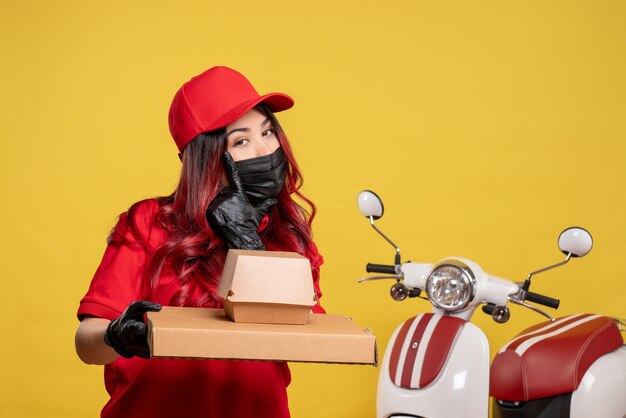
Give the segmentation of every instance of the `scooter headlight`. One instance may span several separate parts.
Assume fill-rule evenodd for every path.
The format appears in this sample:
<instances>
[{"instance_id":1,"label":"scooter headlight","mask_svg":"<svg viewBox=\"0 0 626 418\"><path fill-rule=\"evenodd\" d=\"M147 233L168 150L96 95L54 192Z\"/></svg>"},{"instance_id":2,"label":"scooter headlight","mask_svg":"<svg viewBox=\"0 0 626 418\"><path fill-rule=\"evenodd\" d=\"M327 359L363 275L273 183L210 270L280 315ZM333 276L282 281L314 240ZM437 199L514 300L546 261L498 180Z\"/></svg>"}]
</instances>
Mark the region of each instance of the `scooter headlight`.
<instances>
[{"instance_id":1,"label":"scooter headlight","mask_svg":"<svg viewBox=\"0 0 626 418\"><path fill-rule=\"evenodd\" d=\"M445 260L435 267L429 276L426 282L426 292L432 304L439 309L446 311L457 311L466 307L469 302L473 299L475 291L475 278L470 268L459 260Z\"/></svg>"}]
</instances>

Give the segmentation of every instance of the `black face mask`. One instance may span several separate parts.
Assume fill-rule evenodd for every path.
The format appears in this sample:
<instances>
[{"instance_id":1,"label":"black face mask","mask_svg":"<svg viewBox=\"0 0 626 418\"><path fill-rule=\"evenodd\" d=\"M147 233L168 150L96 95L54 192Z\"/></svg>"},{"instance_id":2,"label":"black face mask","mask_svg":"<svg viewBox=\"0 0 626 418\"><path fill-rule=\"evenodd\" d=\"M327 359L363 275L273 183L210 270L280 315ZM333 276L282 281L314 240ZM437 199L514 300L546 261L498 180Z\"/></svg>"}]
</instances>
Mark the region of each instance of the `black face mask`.
<instances>
[{"instance_id":1,"label":"black face mask","mask_svg":"<svg viewBox=\"0 0 626 418\"><path fill-rule=\"evenodd\" d=\"M284 183L285 179L287 164L282 148L279 148L271 154L259 157L252 158L235 162L243 187L250 202L255 205L269 198L273 198L277 197Z\"/></svg>"}]
</instances>

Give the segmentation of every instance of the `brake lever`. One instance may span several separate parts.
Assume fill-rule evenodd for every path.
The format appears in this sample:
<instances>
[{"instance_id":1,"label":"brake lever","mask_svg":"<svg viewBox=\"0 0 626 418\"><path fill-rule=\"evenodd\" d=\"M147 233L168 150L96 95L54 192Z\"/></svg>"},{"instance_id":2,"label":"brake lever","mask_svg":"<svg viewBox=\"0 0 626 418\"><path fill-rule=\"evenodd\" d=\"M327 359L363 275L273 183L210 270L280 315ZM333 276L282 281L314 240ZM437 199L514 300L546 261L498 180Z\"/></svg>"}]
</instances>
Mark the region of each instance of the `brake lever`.
<instances>
[{"instance_id":1,"label":"brake lever","mask_svg":"<svg viewBox=\"0 0 626 418\"><path fill-rule=\"evenodd\" d=\"M542 310L521 300L519 300L513 297L509 296L508 295L508 300L513 303L516 304L523 306L530 309L539 314L544 316L550 320L553 323L556 319L552 317L548 314Z\"/></svg>"},{"instance_id":2,"label":"brake lever","mask_svg":"<svg viewBox=\"0 0 626 418\"><path fill-rule=\"evenodd\" d=\"M387 276L368 276L363 278L359 278L356 282L361 283L367 281L376 280L393 279L397 281L399 281L403 278L399 275L389 275Z\"/></svg>"}]
</instances>

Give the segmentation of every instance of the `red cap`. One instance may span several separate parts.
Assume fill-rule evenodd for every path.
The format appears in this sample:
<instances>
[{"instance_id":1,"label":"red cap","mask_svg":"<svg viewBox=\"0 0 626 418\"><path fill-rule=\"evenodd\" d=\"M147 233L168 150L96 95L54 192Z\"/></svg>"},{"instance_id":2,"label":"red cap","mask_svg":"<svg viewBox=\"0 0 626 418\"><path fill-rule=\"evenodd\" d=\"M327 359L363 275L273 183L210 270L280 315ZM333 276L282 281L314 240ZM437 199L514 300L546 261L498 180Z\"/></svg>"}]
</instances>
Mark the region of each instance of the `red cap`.
<instances>
[{"instance_id":1,"label":"red cap","mask_svg":"<svg viewBox=\"0 0 626 418\"><path fill-rule=\"evenodd\" d=\"M238 119L259 103L264 102L274 113L292 108L294 101L290 96L282 93L271 93L260 96L249 81L240 73L227 67L219 66L212 68L193 78L184 84L175 95L169 111L169 128L172 136L178 148L181 152L188 143L200 133L207 132L222 128Z\"/></svg>"}]
</instances>

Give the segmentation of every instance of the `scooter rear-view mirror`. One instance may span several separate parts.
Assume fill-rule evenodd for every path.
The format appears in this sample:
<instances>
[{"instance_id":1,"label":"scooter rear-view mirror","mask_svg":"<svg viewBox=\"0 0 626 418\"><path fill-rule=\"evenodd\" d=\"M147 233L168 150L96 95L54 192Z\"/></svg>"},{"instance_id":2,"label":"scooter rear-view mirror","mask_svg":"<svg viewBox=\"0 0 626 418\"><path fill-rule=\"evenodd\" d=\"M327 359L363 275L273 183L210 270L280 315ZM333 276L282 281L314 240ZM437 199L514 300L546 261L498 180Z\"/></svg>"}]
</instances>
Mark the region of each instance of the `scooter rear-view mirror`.
<instances>
[{"instance_id":1,"label":"scooter rear-view mirror","mask_svg":"<svg viewBox=\"0 0 626 418\"><path fill-rule=\"evenodd\" d=\"M364 190L358 194L357 201L358 206L360 211L365 217L369 218L373 218L375 220L381 218L384 212L384 208L381 198L373 192L368 190Z\"/></svg>"},{"instance_id":2,"label":"scooter rear-view mirror","mask_svg":"<svg viewBox=\"0 0 626 418\"><path fill-rule=\"evenodd\" d=\"M391 245L395 248L396 252L395 259L395 265L400 265L401 261L400 251L399 247L390 240L383 232L378 229L374 223L374 221L381 218L384 212L384 207L381 199L377 194L369 190L364 190L359 193L357 197L357 203L360 211L365 217L369 219L372 227L378 233Z\"/></svg>"},{"instance_id":3,"label":"scooter rear-view mirror","mask_svg":"<svg viewBox=\"0 0 626 418\"><path fill-rule=\"evenodd\" d=\"M566 255L570 255L573 257L582 257L589 253L593 245L592 235L586 230L579 227L571 227L564 230L560 235L558 241L559 249Z\"/></svg>"}]
</instances>

